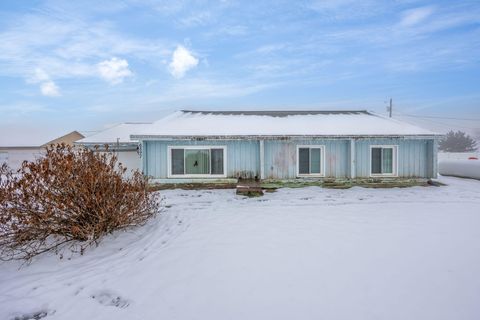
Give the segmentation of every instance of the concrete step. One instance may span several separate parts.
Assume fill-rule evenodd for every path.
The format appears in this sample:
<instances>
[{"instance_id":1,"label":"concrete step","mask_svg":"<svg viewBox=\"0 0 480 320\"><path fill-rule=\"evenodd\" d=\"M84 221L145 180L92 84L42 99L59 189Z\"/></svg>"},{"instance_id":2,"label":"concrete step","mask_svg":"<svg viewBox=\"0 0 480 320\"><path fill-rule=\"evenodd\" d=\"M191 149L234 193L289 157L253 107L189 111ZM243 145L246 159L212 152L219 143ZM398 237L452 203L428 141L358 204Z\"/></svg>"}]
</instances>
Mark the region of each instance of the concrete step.
<instances>
[{"instance_id":1,"label":"concrete step","mask_svg":"<svg viewBox=\"0 0 480 320\"><path fill-rule=\"evenodd\" d=\"M236 194L241 195L252 197L263 196L263 193L264 194L259 181L251 180L241 180L237 183L236 190Z\"/></svg>"}]
</instances>

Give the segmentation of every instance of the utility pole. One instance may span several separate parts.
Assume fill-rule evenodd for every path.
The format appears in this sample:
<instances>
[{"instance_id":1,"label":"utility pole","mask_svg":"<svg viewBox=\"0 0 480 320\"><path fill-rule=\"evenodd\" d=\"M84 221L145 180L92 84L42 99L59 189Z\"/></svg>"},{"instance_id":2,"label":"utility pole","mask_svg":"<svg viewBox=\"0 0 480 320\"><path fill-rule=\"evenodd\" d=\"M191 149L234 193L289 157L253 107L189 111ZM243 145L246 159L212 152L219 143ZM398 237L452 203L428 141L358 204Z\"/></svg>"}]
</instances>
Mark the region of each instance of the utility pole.
<instances>
[{"instance_id":1,"label":"utility pole","mask_svg":"<svg viewBox=\"0 0 480 320\"><path fill-rule=\"evenodd\" d=\"M392 101L392 98L390 98L390 103L388 108L389 112L389 116L391 119L392 115L393 107Z\"/></svg>"}]
</instances>

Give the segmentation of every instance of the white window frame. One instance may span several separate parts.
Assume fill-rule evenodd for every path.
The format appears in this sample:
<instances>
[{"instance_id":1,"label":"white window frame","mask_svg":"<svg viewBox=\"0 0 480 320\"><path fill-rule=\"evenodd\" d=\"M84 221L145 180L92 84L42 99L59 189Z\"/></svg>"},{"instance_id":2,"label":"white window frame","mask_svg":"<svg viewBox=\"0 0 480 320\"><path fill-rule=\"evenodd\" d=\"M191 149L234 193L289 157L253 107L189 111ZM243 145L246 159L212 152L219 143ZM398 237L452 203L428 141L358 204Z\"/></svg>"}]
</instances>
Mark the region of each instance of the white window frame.
<instances>
[{"instance_id":1,"label":"white window frame","mask_svg":"<svg viewBox=\"0 0 480 320\"><path fill-rule=\"evenodd\" d=\"M198 146L194 145L182 146L183 145L173 146L167 146L167 166L168 172L167 177L170 178L227 178L227 147L223 145L214 145L204 146L206 145ZM172 149L182 149L186 150L197 149L195 150L201 149L205 149L209 150L214 149L223 149L223 174L219 175L220 174L172 174L172 170L171 166L172 162ZM185 167L185 158L184 161L184 172L186 172ZM211 153L208 160L211 161ZM211 162L210 164L210 170L211 168Z\"/></svg>"},{"instance_id":2,"label":"white window frame","mask_svg":"<svg viewBox=\"0 0 480 320\"><path fill-rule=\"evenodd\" d=\"M325 177L326 160L325 157L325 146L323 145L297 145L296 154L296 176L299 177ZM320 173L300 174L299 169L300 164L299 157L299 149L301 148L313 148L320 149L321 164L320 168L321 172ZM310 158L309 160L309 167L310 165ZM309 153L309 158L310 156L310 151Z\"/></svg>"},{"instance_id":3,"label":"white window frame","mask_svg":"<svg viewBox=\"0 0 480 320\"><path fill-rule=\"evenodd\" d=\"M398 177L398 145L370 145L369 152L369 169L370 177ZM392 152L392 173L372 173L372 149L375 148L388 148L393 149Z\"/></svg>"}]
</instances>

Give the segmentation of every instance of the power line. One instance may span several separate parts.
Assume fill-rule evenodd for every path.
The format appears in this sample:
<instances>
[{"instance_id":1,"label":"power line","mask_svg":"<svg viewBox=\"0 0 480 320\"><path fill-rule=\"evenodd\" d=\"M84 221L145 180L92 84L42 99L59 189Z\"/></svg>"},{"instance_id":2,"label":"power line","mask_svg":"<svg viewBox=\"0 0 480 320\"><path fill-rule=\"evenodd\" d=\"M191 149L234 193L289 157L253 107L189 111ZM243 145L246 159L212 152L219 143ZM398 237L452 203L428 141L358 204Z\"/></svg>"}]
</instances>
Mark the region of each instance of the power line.
<instances>
[{"instance_id":1,"label":"power line","mask_svg":"<svg viewBox=\"0 0 480 320\"><path fill-rule=\"evenodd\" d=\"M429 116L417 115L407 114L401 113L402 116L414 117L419 118L428 118L441 119L452 120L471 121L480 121L480 118L463 118L449 117L433 116Z\"/></svg>"},{"instance_id":2,"label":"power line","mask_svg":"<svg viewBox=\"0 0 480 320\"><path fill-rule=\"evenodd\" d=\"M476 130L479 128L477 127L467 127L463 125L459 125L450 123L439 122L438 120L424 119L419 118L416 120L426 122L438 125L451 129L452 127L454 128L466 130Z\"/></svg>"}]
</instances>

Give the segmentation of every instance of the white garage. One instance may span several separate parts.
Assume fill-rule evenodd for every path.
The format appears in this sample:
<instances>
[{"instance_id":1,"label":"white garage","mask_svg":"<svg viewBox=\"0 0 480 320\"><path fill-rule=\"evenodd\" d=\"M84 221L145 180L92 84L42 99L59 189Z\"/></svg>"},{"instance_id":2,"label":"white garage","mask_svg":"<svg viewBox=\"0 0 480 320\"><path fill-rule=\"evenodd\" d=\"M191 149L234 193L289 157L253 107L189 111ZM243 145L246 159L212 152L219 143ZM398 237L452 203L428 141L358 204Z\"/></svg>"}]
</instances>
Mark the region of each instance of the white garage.
<instances>
[{"instance_id":1,"label":"white garage","mask_svg":"<svg viewBox=\"0 0 480 320\"><path fill-rule=\"evenodd\" d=\"M122 123L77 141L74 145L78 145L93 149L97 147L99 152L105 152L106 146L108 146L109 152L115 153L120 163L127 168L127 177L131 174L132 170L141 170L141 160L138 148L138 141L130 139L130 135L135 132L140 132L148 123L126 122L128 123Z\"/></svg>"},{"instance_id":2,"label":"white garage","mask_svg":"<svg viewBox=\"0 0 480 320\"><path fill-rule=\"evenodd\" d=\"M19 140L8 137L4 137L0 142L0 165L6 162L8 166L14 170L19 169L24 161L33 161L44 154L46 147L53 144L62 143L69 145L73 145L73 142L84 137L82 134L76 131L71 132L59 137L51 137L47 138L43 137L41 133L37 134L32 134L32 136Z\"/></svg>"}]
</instances>

